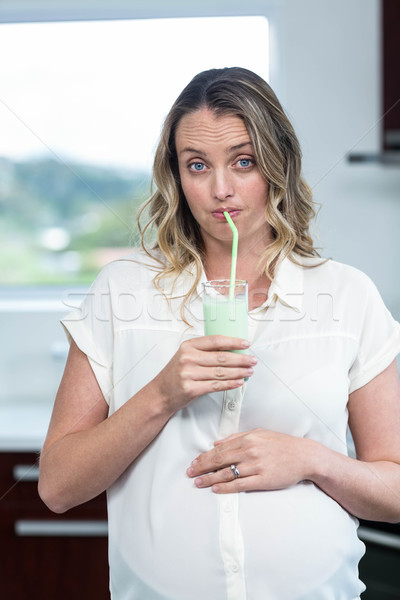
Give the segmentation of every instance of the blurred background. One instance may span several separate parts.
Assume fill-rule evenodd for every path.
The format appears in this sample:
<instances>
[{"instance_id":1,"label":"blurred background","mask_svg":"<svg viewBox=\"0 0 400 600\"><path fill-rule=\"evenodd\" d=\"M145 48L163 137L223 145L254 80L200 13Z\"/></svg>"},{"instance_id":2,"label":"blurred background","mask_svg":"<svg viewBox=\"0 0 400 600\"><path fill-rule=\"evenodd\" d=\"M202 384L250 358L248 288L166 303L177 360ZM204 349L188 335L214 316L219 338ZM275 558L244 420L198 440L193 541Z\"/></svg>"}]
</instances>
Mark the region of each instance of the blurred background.
<instances>
[{"instance_id":1,"label":"blurred background","mask_svg":"<svg viewBox=\"0 0 400 600\"><path fill-rule=\"evenodd\" d=\"M321 208L313 230L322 255L363 269L375 282L394 317L400 320L400 290L397 280L400 264L400 89L398 32L400 25L399 0L209 0L169 0L47 0L1 0L0 9L0 468L3 485L0 491L0 540L19 555L23 564L35 555L54 560L55 539L62 544L53 571L61 576L61 565L72 559L72 569L79 569L79 552L96 553L95 566L105 559L104 504L95 505L87 526L87 513L61 525L36 503L36 460L46 431L56 389L62 373L68 347L58 320L79 302L101 267L137 244L136 212L151 187L151 161L163 119L180 90L199 70L232 65L250 68L269 81L291 119L303 148L303 171ZM363 598L400 599L400 579L397 573L400 543L397 527L363 524L359 534L369 544L362 575L371 582ZM37 598L61 598L57 576L50 583L39 560L24 579L13 575L12 562L1 561L0 595L6 598L32 597L32 586L38 589ZM67 598L107 597L102 590L89 597L80 583L79 590L66 588ZM80 550L67 550L78 539Z\"/></svg>"}]
</instances>

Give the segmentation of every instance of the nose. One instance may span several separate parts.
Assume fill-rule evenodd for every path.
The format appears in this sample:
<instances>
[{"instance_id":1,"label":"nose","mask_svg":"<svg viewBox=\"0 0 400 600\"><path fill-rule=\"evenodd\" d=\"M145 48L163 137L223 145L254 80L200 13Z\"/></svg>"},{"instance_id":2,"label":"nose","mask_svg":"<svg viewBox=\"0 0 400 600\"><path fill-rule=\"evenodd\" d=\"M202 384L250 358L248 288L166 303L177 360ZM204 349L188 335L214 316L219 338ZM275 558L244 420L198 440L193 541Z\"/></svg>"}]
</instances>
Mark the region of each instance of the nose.
<instances>
[{"instance_id":1,"label":"nose","mask_svg":"<svg viewBox=\"0 0 400 600\"><path fill-rule=\"evenodd\" d=\"M213 197L217 199L222 201L229 197L232 197L234 194L234 188L232 178L230 174L225 170L215 170L213 174L212 185L212 193Z\"/></svg>"}]
</instances>

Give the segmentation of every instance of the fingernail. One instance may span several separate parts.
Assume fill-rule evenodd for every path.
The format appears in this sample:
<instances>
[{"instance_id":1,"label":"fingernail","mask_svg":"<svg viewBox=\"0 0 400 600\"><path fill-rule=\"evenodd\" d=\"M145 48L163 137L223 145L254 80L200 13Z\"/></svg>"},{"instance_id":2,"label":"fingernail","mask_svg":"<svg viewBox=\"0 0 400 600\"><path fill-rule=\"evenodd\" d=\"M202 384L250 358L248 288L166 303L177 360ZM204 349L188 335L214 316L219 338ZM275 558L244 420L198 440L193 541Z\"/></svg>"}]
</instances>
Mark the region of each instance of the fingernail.
<instances>
[{"instance_id":1,"label":"fingernail","mask_svg":"<svg viewBox=\"0 0 400 600\"><path fill-rule=\"evenodd\" d=\"M203 483L201 478L199 478L195 480L195 485L198 487L200 487L202 484Z\"/></svg>"},{"instance_id":2,"label":"fingernail","mask_svg":"<svg viewBox=\"0 0 400 600\"><path fill-rule=\"evenodd\" d=\"M258 361L256 357L251 357L250 362L251 364L256 365Z\"/></svg>"},{"instance_id":3,"label":"fingernail","mask_svg":"<svg viewBox=\"0 0 400 600\"><path fill-rule=\"evenodd\" d=\"M254 373L254 369L252 368L248 368L247 371L247 375L249 375L249 376L253 374Z\"/></svg>"},{"instance_id":4,"label":"fingernail","mask_svg":"<svg viewBox=\"0 0 400 600\"><path fill-rule=\"evenodd\" d=\"M250 347L250 342L247 340L242 340L241 342L241 346L244 348L246 348Z\"/></svg>"},{"instance_id":5,"label":"fingernail","mask_svg":"<svg viewBox=\"0 0 400 600\"><path fill-rule=\"evenodd\" d=\"M192 476L194 474L194 470L193 467L189 467L186 472L187 472L188 477L189 476Z\"/></svg>"}]
</instances>

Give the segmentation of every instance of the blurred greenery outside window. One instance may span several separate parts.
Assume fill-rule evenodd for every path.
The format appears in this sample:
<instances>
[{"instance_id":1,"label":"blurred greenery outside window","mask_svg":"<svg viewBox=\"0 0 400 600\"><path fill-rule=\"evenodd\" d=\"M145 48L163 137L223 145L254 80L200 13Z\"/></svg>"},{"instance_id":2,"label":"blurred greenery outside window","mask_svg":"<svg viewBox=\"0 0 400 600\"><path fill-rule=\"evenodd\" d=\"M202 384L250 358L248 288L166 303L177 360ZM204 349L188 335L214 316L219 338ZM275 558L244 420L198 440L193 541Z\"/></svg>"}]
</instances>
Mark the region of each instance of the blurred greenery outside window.
<instances>
[{"instance_id":1,"label":"blurred greenery outside window","mask_svg":"<svg viewBox=\"0 0 400 600\"><path fill-rule=\"evenodd\" d=\"M2 158L0 162L0 170L2 175L1 196L1 229L2 249L0 262L1 282L9 284L52 284L68 282L85 283L91 281L102 266L114 258L129 252L129 247L136 244L135 208L145 198L148 187L148 175L133 172L125 175L114 169L78 164L68 166L52 158L16 162Z\"/></svg>"},{"instance_id":2,"label":"blurred greenery outside window","mask_svg":"<svg viewBox=\"0 0 400 600\"><path fill-rule=\"evenodd\" d=\"M268 23L265 17L208 18L0 24L0 53L9 58L0 65L0 279L0 285L89 284L105 264L118 257L126 255L138 242L136 216L138 208L149 195L152 157L163 120L176 96L194 74L206 68L238 65L252 69L268 80ZM220 30L231 44L221 44Z\"/></svg>"}]
</instances>

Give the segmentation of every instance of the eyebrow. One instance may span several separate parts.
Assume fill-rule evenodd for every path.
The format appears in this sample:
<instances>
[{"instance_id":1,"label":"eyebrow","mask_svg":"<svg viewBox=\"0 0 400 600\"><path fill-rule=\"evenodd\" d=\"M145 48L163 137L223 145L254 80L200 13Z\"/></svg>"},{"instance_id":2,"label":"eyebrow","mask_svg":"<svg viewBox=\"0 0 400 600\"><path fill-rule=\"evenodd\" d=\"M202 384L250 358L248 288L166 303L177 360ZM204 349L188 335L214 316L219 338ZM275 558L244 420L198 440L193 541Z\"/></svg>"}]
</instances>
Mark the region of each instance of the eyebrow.
<instances>
[{"instance_id":1,"label":"eyebrow","mask_svg":"<svg viewBox=\"0 0 400 600\"><path fill-rule=\"evenodd\" d=\"M185 153L191 153L202 156L206 157L207 155L206 153L198 149L191 147L186 147L180 151L179 155L181 155Z\"/></svg>"},{"instance_id":2,"label":"eyebrow","mask_svg":"<svg viewBox=\"0 0 400 600\"><path fill-rule=\"evenodd\" d=\"M250 140L239 144L235 145L226 150L226 153L230 153L238 150L244 147L249 145L252 146L252 142Z\"/></svg>"},{"instance_id":3,"label":"eyebrow","mask_svg":"<svg viewBox=\"0 0 400 600\"><path fill-rule=\"evenodd\" d=\"M187 152L190 153L196 154L200 156L207 157L207 153L195 148L191 147L186 147L181 150L179 154L181 155ZM252 142L250 140L233 146L227 149L226 149L225 153L228 154L232 153L244 147L249 145L252 146Z\"/></svg>"}]
</instances>

